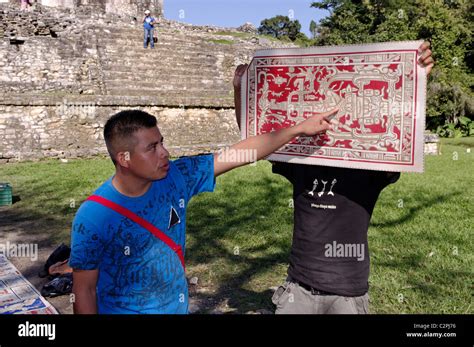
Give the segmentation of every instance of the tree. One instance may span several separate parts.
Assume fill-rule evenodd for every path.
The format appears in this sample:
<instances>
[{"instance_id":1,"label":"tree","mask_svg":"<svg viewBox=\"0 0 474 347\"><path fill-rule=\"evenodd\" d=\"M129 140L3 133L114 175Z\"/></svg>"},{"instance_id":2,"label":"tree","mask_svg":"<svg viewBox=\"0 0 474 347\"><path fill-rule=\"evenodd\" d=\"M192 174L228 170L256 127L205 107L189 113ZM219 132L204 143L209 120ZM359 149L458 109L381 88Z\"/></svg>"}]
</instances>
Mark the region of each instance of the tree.
<instances>
[{"instance_id":1,"label":"tree","mask_svg":"<svg viewBox=\"0 0 474 347\"><path fill-rule=\"evenodd\" d=\"M267 19L262 20L258 32L265 35L270 35L278 39L281 39L286 37L293 41L297 39L300 33L301 25L298 20L292 20L287 16L278 15L274 17Z\"/></svg>"},{"instance_id":2,"label":"tree","mask_svg":"<svg viewBox=\"0 0 474 347\"><path fill-rule=\"evenodd\" d=\"M317 26L316 22L313 20L311 20L310 24L309 29L312 35L313 40L314 39L316 38Z\"/></svg>"}]
</instances>

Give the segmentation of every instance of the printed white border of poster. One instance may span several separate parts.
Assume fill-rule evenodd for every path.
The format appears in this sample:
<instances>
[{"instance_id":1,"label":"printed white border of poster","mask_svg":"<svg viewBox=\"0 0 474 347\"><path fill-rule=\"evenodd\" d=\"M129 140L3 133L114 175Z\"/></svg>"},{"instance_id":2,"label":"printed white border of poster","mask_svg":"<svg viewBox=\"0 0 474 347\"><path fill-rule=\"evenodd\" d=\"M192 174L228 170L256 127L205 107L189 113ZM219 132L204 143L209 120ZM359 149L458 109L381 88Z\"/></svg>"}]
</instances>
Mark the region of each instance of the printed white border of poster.
<instances>
[{"instance_id":1,"label":"printed white border of poster","mask_svg":"<svg viewBox=\"0 0 474 347\"><path fill-rule=\"evenodd\" d=\"M302 158L286 154L272 154L265 159L273 161L314 165L383 171L404 172L415 172L422 173L424 170L424 140L426 97L426 85L427 81L426 70L418 64L418 53L415 62L417 71L416 75L417 79L416 84L416 107L415 112L416 122L414 132L415 140L413 144L414 148L414 160L412 165L408 165L359 162L349 159L334 159L314 158L306 157ZM259 50L255 52L254 58L272 56L291 55L322 54L335 54L342 53L383 51L390 50L417 50L424 41L422 39L415 41L403 41L336 46L318 46L306 48L297 48L269 49ZM242 75L241 92L241 139L247 138L247 125L246 121L248 90L248 70ZM249 67L253 64L250 62Z\"/></svg>"}]
</instances>

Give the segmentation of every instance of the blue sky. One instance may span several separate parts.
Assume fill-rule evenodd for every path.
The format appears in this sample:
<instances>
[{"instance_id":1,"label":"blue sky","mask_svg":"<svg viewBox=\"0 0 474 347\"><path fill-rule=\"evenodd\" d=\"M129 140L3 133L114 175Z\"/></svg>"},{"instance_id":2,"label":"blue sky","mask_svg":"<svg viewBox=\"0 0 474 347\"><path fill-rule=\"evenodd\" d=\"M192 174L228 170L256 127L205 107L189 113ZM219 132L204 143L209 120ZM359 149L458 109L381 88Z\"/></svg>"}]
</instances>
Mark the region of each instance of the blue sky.
<instances>
[{"instance_id":1,"label":"blue sky","mask_svg":"<svg viewBox=\"0 0 474 347\"><path fill-rule=\"evenodd\" d=\"M319 19L324 17L329 13L326 11L318 10L309 6L314 0L164 0L164 9L166 18L188 23L199 25L204 25L208 24L227 27L237 27L247 22L252 22L257 28L260 24L261 20L278 15L294 16L294 19L298 19L302 26L301 31L310 36L309 25L311 20L318 22Z\"/></svg>"}]
</instances>

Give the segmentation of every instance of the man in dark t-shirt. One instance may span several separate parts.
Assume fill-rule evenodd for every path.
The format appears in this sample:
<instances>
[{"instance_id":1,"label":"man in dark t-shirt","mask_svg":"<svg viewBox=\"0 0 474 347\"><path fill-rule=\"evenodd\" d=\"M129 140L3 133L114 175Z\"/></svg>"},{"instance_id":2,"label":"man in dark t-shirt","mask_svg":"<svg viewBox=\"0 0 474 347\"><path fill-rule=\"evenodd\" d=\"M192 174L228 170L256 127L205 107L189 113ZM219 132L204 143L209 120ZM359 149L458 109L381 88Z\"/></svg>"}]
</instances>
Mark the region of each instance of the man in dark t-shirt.
<instances>
[{"instance_id":1,"label":"man in dark t-shirt","mask_svg":"<svg viewBox=\"0 0 474 347\"><path fill-rule=\"evenodd\" d=\"M275 291L272 300L277 308L275 313L317 314L368 313L368 284L370 263L367 236L371 216L380 192L388 185L397 181L401 174L396 173L284 163L273 163L273 173L283 175L293 184L294 214L294 227L287 281ZM428 42L424 42L419 49L419 63L425 68L428 75L434 63ZM234 81L234 91L237 120L240 128L240 81L237 75Z\"/></svg>"},{"instance_id":2,"label":"man in dark t-shirt","mask_svg":"<svg viewBox=\"0 0 474 347\"><path fill-rule=\"evenodd\" d=\"M277 313L368 313L368 283L370 262L368 250L367 235L370 219L379 194L388 184L396 182L401 174L395 173L282 163L273 163L273 172L281 175L288 179L293 186L294 214L294 230L287 281L275 293L273 301L277 307Z\"/></svg>"}]
</instances>

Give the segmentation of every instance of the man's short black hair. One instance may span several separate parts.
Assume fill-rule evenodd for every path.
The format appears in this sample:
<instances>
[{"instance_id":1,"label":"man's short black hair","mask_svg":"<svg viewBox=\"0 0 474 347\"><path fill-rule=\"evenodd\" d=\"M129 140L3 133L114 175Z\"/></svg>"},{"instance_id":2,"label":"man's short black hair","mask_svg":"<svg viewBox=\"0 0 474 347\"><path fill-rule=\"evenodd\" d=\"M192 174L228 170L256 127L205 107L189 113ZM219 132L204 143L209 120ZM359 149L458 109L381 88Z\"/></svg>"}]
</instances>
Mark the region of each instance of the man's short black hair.
<instances>
[{"instance_id":1,"label":"man's short black hair","mask_svg":"<svg viewBox=\"0 0 474 347\"><path fill-rule=\"evenodd\" d=\"M133 136L134 133L139 130L145 128L152 128L157 126L157 122L155 117L141 110L126 110L118 113L109 118L104 127L104 137L108 151L115 165L115 158L116 154L121 151L127 151L132 152L137 140Z\"/></svg>"}]
</instances>

